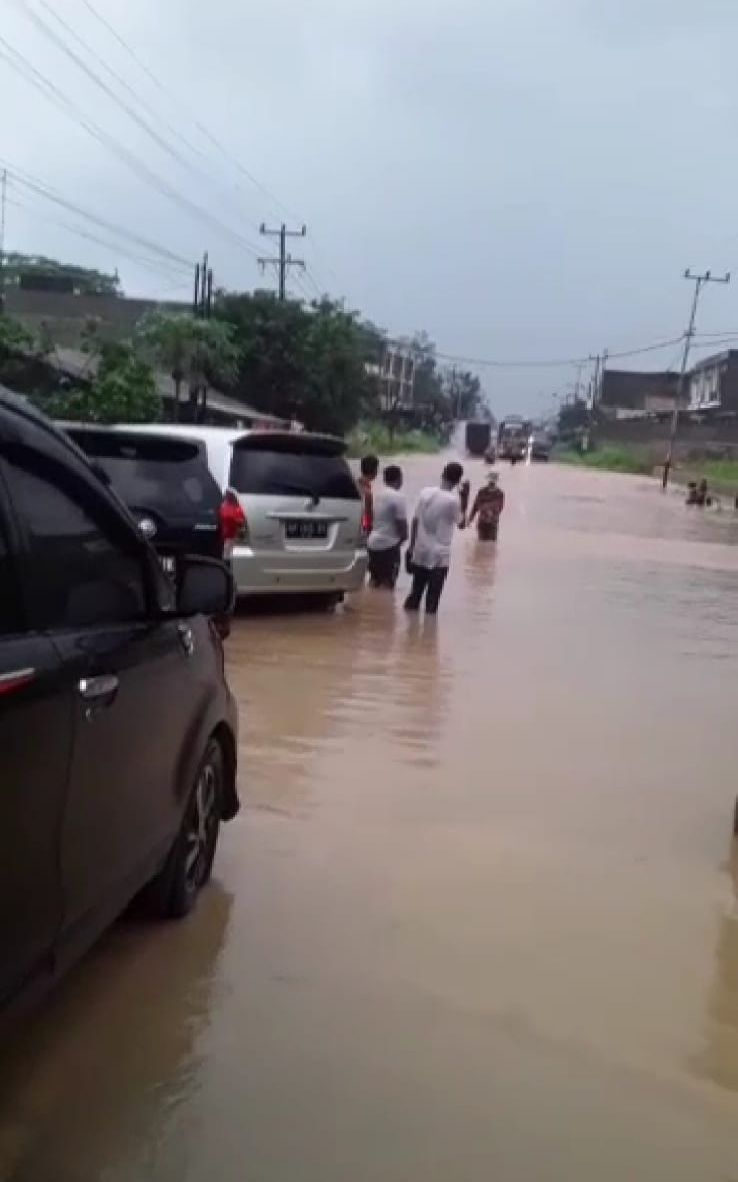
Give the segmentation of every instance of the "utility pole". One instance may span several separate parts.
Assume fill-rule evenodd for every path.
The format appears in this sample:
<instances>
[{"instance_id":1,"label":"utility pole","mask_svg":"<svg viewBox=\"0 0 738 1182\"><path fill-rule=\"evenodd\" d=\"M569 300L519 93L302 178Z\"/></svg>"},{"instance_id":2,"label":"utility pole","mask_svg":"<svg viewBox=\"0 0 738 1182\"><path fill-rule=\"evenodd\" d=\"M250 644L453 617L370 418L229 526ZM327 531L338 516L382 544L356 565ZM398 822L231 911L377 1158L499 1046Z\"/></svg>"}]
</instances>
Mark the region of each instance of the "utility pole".
<instances>
[{"instance_id":1,"label":"utility pole","mask_svg":"<svg viewBox=\"0 0 738 1182\"><path fill-rule=\"evenodd\" d=\"M604 385L607 363L609 354L607 348L605 348L601 356L601 364L599 378L598 401L600 401L604 392Z\"/></svg>"},{"instance_id":2,"label":"utility pole","mask_svg":"<svg viewBox=\"0 0 738 1182\"><path fill-rule=\"evenodd\" d=\"M7 190L7 169L3 169L0 184L1 193L0 196L0 312L4 311L5 297L4 265L5 257L5 236L6 214Z\"/></svg>"},{"instance_id":3,"label":"utility pole","mask_svg":"<svg viewBox=\"0 0 738 1182\"><path fill-rule=\"evenodd\" d=\"M593 414L597 403L599 388L599 380L601 360L601 356L598 354L595 359L594 369L591 384L591 411Z\"/></svg>"},{"instance_id":4,"label":"utility pole","mask_svg":"<svg viewBox=\"0 0 738 1182\"><path fill-rule=\"evenodd\" d=\"M274 236L279 238L279 257L262 257L257 260L262 270L268 265L275 265L278 273L278 292L279 300L283 301L286 297L286 281L289 267L298 267L304 270L306 266L303 259L294 259L286 252L287 238L292 237L305 237L307 231L304 223L300 230L288 230L284 222L278 229L270 229L263 222L260 227L260 234L268 236Z\"/></svg>"},{"instance_id":5,"label":"utility pole","mask_svg":"<svg viewBox=\"0 0 738 1182\"><path fill-rule=\"evenodd\" d=\"M696 316L699 298L703 286L710 282L727 284L731 281L729 271L722 277L713 276L709 270L701 274L693 274L689 268L684 273L685 278L692 281L695 285L688 326L684 338L684 347L672 418L667 451L663 469L662 488L666 491L673 459L674 445L678 428L680 403L682 399L691 342L694 335Z\"/></svg>"},{"instance_id":6,"label":"utility pole","mask_svg":"<svg viewBox=\"0 0 738 1182\"><path fill-rule=\"evenodd\" d=\"M192 312L193 316L197 316L199 308L200 288L200 263L198 262L195 266L194 286Z\"/></svg>"},{"instance_id":7,"label":"utility pole","mask_svg":"<svg viewBox=\"0 0 738 1182\"><path fill-rule=\"evenodd\" d=\"M189 410L193 422L204 422L207 402L207 381L204 371L204 365L201 346L195 340L190 371ZM209 257L207 251L203 255L202 263L198 262L195 267L192 315L197 319L209 319L212 313L213 291L213 272L209 264ZM179 418L178 402L175 406L175 422Z\"/></svg>"}]
</instances>

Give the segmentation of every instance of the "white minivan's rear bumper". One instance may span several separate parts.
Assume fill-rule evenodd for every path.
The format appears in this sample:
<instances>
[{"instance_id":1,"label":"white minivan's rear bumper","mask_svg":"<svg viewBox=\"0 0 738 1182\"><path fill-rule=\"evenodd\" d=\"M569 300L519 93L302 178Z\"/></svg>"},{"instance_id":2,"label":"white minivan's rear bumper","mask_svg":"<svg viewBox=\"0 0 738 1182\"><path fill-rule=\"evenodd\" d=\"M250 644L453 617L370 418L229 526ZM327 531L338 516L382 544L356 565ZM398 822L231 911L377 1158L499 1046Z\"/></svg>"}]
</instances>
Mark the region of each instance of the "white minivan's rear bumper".
<instances>
[{"instance_id":1,"label":"white minivan's rear bumper","mask_svg":"<svg viewBox=\"0 0 738 1182\"><path fill-rule=\"evenodd\" d=\"M348 552L322 554L318 552L304 554L257 551L248 546L236 544L231 551L230 560L238 596L287 593L302 594L309 593L324 594L353 592L361 588L365 580L368 562L367 552L363 548Z\"/></svg>"}]
</instances>

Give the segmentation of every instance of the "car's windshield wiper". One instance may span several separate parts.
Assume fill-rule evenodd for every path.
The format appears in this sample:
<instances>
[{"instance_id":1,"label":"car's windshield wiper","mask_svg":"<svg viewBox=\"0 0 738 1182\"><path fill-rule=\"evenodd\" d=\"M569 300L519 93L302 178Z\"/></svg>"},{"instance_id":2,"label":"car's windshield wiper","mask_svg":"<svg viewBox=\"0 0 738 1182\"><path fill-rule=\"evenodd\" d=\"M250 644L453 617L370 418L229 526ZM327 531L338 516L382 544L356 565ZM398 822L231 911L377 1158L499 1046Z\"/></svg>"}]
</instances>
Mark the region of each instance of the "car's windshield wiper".
<instances>
[{"instance_id":1,"label":"car's windshield wiper","mask_svg":"<svg viewBox=\"0 0 738 1182\"><path fill-rule=\"evenodd\" d=\"M270 486L272 490L271 495L281 495L291 493L308 497L316 504L320 501L320 495L316 490L306 485L284 481L275 482Z\"/></svg>"}]
</instances>

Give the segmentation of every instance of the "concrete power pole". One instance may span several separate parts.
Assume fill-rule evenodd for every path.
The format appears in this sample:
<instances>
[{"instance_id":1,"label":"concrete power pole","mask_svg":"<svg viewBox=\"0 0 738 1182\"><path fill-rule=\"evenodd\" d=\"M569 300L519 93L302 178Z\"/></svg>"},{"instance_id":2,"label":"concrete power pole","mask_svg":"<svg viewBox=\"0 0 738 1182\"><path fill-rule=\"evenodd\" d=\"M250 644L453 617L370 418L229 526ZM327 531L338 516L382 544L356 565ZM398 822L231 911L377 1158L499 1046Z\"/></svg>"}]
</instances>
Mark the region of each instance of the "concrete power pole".
<instances>
[{"instance_id":1,"label":"concrete power pole","mask_svg":"<svg viewBox=\"0 0 738 1182\"><path fill-rule=\"evenodd\" d=\"M287 237L306 237L306 228L304 224L299 231L288 230L284 222L278 229L268 228L263 222L259 228L262 235L279 237L279 256L259 258L258 262L263 270L267 265L272 264L276 266L278 274L278 295L281 302L286 298L286 284L287 274L290 267L298 267L304 270L305 266L304 260L294 259L286 252Z\"/></svg>"},{"instance_id":2,"label":"concrete power pole","mask_svg":"<svg viewBox=\"0 0 738 1182\"><path fill-rule=\"evenodd\" d=\"M680 402L683 396L684 387L691 342L694 335L697 309L700 294L703 286L709 282L715 282L727 284L731 281L729 271L722 277L713 277L709 270L702 274L693 274L689 268L683 273L686 279L693 281L695 285L688 326L684 338L684 347L680 372L678 382L667 450L663 471L662 488L666 490L673 461L674 445L678 428Z\"/></svg>"},{"instance_id":3,"label":"concrete power pole","mask_svg":"<svg viewBox=\"0 0 738 1182\"><path fill-rule=\"evenodd\" d=\"M4 311L5 298L4 285L5 239L6 217L7 189L7 169L3 169L2 173L0 187L1 187L0 206L0 312Z\"/></svg>"}]
</instances>

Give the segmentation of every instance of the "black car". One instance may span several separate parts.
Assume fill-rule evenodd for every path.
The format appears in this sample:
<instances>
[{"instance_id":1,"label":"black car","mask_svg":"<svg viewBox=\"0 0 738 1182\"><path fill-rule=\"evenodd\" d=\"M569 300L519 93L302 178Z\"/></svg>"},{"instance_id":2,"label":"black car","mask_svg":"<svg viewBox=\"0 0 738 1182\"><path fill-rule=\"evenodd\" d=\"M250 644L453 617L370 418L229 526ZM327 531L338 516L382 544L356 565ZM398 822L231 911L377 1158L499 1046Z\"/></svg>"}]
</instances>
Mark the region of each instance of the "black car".
<instances>
[{"instance_id":1,"label":"black car","mask_svg":"<svg viewBox=\"0 0 738 1182\"><path fill-rule=\"evenodd\" d=\"M208 467L205 446L198 440L153 432L149 434L140 428L68 425L64 430L105 474L161 557L163 568L175 575L182 557L193 553L223 559L224 538L221 526L222 494Z\"/></svg>"},{"instance_id":2,"label":"black car","mask_svg":"<svg viewBox=\"0 0 738 1182\"><path fill-rule=\"evenodd\" d=\"M63 433L20 400L0 394L0 1007L7 1016L11 1002L36 992L81 953L143 887L159 913L176 917L189 911L211 871L220 822L238 810L236 782L237 717L225 677L223 647L208 616L229 610L233 595L232 575L223 564L205 556L183 560L177 591L133 519L85 457Z\"/></svg>"}]
</instances>

